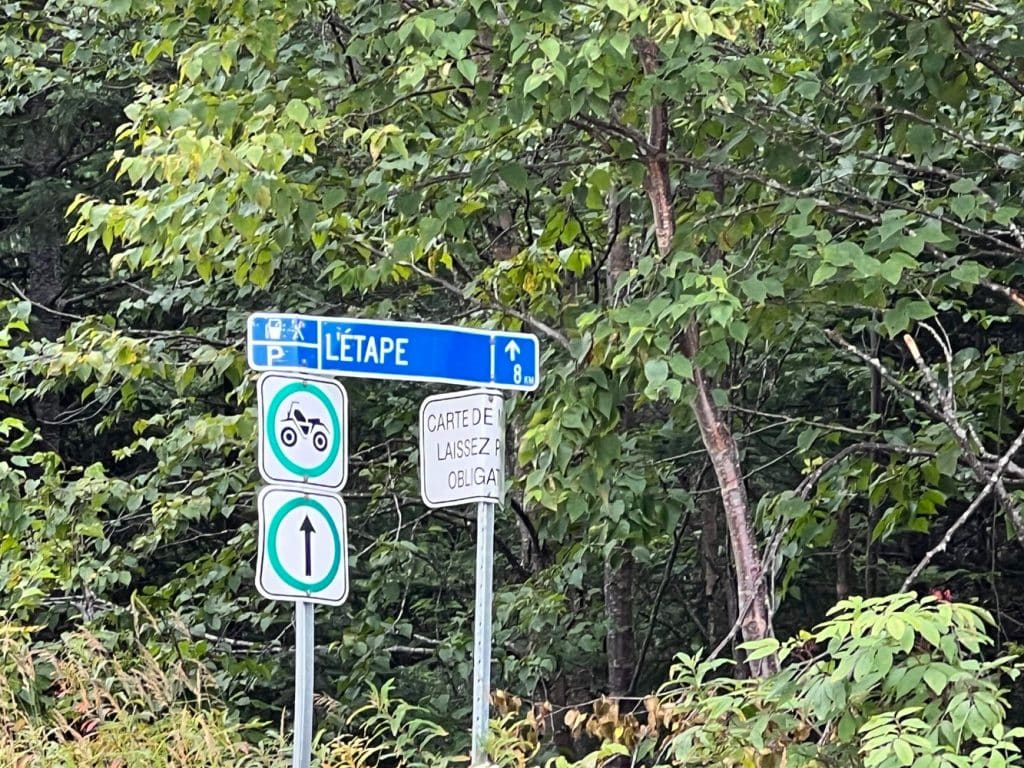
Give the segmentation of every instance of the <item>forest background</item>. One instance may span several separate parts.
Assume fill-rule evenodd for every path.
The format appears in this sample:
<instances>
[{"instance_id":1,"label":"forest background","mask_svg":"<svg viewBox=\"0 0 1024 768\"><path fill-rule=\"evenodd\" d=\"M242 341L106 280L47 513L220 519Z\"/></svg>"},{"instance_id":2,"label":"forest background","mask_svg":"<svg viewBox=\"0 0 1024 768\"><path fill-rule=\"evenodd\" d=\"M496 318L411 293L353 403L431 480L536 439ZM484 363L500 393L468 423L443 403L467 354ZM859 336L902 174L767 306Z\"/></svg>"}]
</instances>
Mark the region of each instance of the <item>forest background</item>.
<instances>
[{"instance_id":1,"label":"forest background","mask_svg":"<svg viewBox=\"0 0 1024 768\"><path fill-rule=\"evenodd\" d=\"M1024 7L1012 0L762 0L568 2L561 0L18 0L0 4L0 755L3 765L284 765L292 679L290 607L255 594L255 393L243 352L246 314L266 310L460 324L537 333L543 350L541 389L508 401L508 500L498 519L496 562L493 758L502 765L1015 766L1024 696L1013 687L1024 630L1024 503L1021 281L1024 264ZM470 510L425 510L418 499L415 414L429 386L351 381L350 602L318 616L317 697L322 765L444 765L465 752L471 645L474 524Z\"/></svg>"}]
</instances>

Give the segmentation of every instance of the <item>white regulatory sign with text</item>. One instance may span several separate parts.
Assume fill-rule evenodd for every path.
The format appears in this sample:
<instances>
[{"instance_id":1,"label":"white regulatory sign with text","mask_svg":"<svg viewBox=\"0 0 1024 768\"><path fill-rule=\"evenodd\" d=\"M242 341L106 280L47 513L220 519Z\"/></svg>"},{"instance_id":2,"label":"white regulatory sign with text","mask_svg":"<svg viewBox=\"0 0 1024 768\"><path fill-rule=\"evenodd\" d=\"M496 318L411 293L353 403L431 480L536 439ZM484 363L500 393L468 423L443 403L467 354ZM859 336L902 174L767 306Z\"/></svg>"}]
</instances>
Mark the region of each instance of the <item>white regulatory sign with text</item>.
<instances>
[{"instance_id":1,"label":"white regulatory sign with text","mask_svg":"<svg viewBox=\"0 0 1024 768\"><path fill-rule=\"evenodd\" d=\"M420 411L420 466L421 494L426 506L434 508L476 502L502 502L504 482L504 425L503 398L499 392L481 389L431 396L423 401Z\"/></svg>"}]
</instances>

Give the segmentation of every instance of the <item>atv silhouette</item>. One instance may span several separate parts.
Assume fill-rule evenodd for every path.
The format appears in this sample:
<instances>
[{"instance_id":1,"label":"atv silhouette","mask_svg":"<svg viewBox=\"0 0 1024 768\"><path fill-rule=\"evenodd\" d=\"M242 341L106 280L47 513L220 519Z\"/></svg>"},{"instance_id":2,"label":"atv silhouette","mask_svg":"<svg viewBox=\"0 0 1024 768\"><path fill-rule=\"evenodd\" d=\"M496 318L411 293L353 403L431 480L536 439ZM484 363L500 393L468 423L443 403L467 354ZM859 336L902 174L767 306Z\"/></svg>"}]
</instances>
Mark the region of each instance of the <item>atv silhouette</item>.
<instances>
[{"instance_id":1,"label":"atv silhouette","mask_svg":"<svg viewBox=\"0 0 1024 768\"><path fill-rule=\"evenodd\" d=\"M280 440L287 447L293 447L297 443L300 436L304 439L311 440L313 447L320 452L326 451L329 444L329 434L326 427L319 418L307 418L294 402L289 409L287 416L281 423Z\"/></svg>"}]
</instances>

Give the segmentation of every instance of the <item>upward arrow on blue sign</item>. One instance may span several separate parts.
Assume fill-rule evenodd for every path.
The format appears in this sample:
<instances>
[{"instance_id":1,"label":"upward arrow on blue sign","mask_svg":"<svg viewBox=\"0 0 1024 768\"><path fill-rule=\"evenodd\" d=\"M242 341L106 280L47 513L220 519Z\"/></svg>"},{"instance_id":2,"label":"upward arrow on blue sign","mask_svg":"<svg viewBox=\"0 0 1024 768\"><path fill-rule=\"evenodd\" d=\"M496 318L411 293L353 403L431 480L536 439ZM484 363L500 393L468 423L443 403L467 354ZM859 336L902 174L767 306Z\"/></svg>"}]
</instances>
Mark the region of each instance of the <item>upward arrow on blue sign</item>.
<instances>
[{"instance_id":1,"label":"upward arrow on blue sign","mask_svg":"<svg viewBox=\"0 0 1024 768\"><path fill-rule=\"evenodd\" d=\"M288 370L324 373L329 375L397 380L427 381L529 391L537 388L539 381L539 342L535 335L441 325L326 317L279 313L255 313L248 318L247 348L249 367L259 370Z\"/></svg>"}]
</instances>

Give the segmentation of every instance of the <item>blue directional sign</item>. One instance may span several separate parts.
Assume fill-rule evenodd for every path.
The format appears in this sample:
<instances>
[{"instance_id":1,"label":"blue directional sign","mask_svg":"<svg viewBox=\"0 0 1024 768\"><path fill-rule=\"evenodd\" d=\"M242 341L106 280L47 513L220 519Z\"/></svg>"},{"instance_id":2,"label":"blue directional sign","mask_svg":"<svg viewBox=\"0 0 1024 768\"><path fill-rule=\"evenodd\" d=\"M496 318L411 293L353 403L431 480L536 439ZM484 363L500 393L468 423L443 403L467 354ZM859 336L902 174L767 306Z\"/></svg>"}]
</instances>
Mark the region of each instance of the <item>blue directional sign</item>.
<instances>
[{"instance_id":1,"label":"blue directional sign","mask_svg":"<svg viewBox=\"0 0 1024 768\"><path fill-rule=\"evenodd\" d=\"M303 371L350 377L427 381L527 391L536 389L539 382L539 344L536 335L440 325L271 313L257 313L249 316L247 346L249 366L254 369Z\"/></svg>"}]
</instances>

